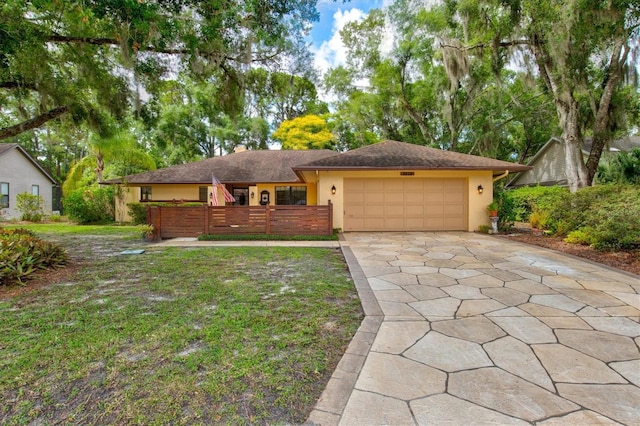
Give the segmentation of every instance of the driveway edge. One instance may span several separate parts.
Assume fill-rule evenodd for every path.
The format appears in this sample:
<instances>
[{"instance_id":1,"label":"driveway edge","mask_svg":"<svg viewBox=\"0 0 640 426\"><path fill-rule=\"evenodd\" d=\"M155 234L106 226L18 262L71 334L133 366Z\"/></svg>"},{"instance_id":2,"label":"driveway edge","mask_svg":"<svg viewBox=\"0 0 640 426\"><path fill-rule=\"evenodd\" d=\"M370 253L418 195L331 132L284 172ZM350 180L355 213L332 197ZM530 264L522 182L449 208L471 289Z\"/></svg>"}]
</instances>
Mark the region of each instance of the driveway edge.
<instances>
[{"instance_id":1,"label":"driveway edge","mask_svg":"<svg viewBox=\"0 0 640 426\"><path fill-rule=\"evenodd\" d=\"M361 303L365 317L332 375L326 387L309 416L306 425L318 425L329 426L338 425L345 407L350 397L377 333L383 320L384 316L376 298L361 268L350 247L344 244L341 238L341 248L346 261Z\"/></svg>"}]
</instances>

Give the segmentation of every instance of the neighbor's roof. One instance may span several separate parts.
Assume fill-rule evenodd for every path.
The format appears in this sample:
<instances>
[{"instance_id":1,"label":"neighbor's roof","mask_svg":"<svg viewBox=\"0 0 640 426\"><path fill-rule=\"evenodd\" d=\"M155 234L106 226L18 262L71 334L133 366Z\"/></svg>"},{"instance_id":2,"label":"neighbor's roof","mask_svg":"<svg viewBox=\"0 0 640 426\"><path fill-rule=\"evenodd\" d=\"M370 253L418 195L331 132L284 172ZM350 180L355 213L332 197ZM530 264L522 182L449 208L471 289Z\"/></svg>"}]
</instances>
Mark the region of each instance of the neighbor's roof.
<instances>
[{"instance_id":1,"label":"neighbor's roof","mask_svg":"<svg viewBox=\"0 0 640 426\"><path fill-rule=\"evenodd\" d=\"M431 148L419 145L387 140L332 156L320 159L293 168L298 171L311 170L347 170L380 169L451 170L491 170L497 172L507 171L512 172L522 171L531 169L531 167L519 164L477 156Z\"/></svg>"},{"instance_id":2,"label":"neighbor's roof","mask_svg":"<svg viewBox=\"0 0 640 426\"><path fill-rule=\"evenodd\" d=\"M151 184L174 184L178 183L211 184L213 174L222 183L237 183L296 182L301 181L293 170L294 166L318 160L336 154L336 151L324 150L249 150L229 154L224 156L210 158L196 162L189 163L127 176L123 178L110 180L104 183Z\"/></svg>"},{"instance_id":3,"label":"neighbor's roof","mask_svg":"<svg viewBox=\"0 0 640 426\"><path fill-rule=\"evenodd\" d=\"M16 149L37 168L41 172L54 184L58 184L55 178L50 174L17 143L7 143L9 144L0 143L0 156L5 154L14 149Z\"/></svg>"}]
</instances>

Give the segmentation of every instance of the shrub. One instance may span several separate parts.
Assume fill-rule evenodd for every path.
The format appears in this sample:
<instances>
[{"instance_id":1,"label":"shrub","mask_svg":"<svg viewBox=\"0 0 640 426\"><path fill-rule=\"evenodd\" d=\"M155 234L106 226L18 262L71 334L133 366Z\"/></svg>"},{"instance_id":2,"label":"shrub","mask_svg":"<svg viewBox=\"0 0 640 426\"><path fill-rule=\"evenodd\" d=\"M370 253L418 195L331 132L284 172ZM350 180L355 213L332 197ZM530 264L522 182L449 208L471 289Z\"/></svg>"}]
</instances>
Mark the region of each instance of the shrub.
<instances>
[{"instance_id":1,"label":"shrub","mask_svg":"<svg viewBox=\"0 0 640 426\"><path fill-rule=\"evenodd\" d=\"M526 222L530 221L531 216L536 212L541 216L548 216L549 210L553 210L556 202L564 196L568 195L568 189L556 186L537 186L535 187L524 187L512 190L501 192L499 195L502 203L501 214L505 216L505 220L510 221Z\"/></svg>"},{"instance_id":2,"label":"shrub","mask_svg":"<svg viewBox=\"0 0 640 426\"><path fill-rule=\"evenodd\" d=\"M56 212L56 213L51 214L48 219L52 222L61 222L63 218L62 218L61 214Z\"/></svg>"},{"instance_id":3,"label":"shrub","mask_svg":"<svg viewBox=\"0 0 640 426\"><path fill-rule=\"evenodd\" d=\"M540 193L538 197L529 197L531 192L525 197L520 194L508 194L515 199L521 197L533 206L529 219L533 226L554 234L567 237L565 241L573 243L588 244L598 249L605 250L632 249L640 247L640 187L636 185L601 185L582 189L573 194L566 191L553 193L553 191Z\"/></svg>"},{"instance_id":4,"label":"shrub","mask_svg":"<svg viewBox=\"0 0 640 426\"><path fill-rule=\"evenodd\" d=\"M599 187L587 188L576 193L588 199L594 196L587 211L581 214L584 223L578 228L587 233L592 242L591 243L596 249L603 250L636 249L640 247L640 187L631 185L604 185Z\"/></svg>"},{"instance_id":5,"label":"shrub","mask_svg":"<svg viewBox=\"0 0 640 426\"><path fill-rule=\"evenodd\" d=\"M589 232L583 229L575 230L570 232L564 240L564 241L568 243L575 244L589 245L593 244L593 240Z\"/></svg>"},{"instance_id":6,"label":"shrub","mask_svg":"<svg viewBox=\"0 0 640 426\"><path fill-rule=\"evenodd\" d=\"M640 185L640 148L636 148L629 153L620 153L614 157L603 161L597 170L596 179L599 183L627 183Z\"/></svg>"},{"instance_id":7,"label":"shrub","mask_svg":"<svg viewBox=\"0 0 640 426\"><path fill-rule=\"evenodd\" d=\"M83 189L74 191L64 198L64 205L66 213L73 220L81 224L112 222L115 218L115 200L114 196L115 190L112 186L103 188L91 189Z\"/></svg>"},{"instance_id":8,"label":"shrub","mask_svg":"<svg viewBox=\"0 0 640 426\"><path fill-rule=\"evenodd\" d=\"M127 203L128 212L132 219L132 224L137 225L146 224L146 213L147 203Z\"/></svg>"},{"instance_id":9,"label":"shrub","mask_svg":"<svg viewBox=\"0 0 640 426\"><path fill-rule=\"evenodd\" d=\"M16 208L21 214L21 220L33 222L41 222L44 216L44 201L42 196L25 193L16 194Z\"/></svg>"},{"instance_id":10,"label":"shrub","mask_svg":"<svg viewBox=\"0 0 640 426\"><path fill-rule=\"evenodd\" d=\"M39 239L30 231L23 229L6 230L0 229L0 284L8 284L14 282L22 283L25 278L39 270L58 267L67 263L68 259L66 252L61 246L48 242Z\"/></svg>"}]
</instances>

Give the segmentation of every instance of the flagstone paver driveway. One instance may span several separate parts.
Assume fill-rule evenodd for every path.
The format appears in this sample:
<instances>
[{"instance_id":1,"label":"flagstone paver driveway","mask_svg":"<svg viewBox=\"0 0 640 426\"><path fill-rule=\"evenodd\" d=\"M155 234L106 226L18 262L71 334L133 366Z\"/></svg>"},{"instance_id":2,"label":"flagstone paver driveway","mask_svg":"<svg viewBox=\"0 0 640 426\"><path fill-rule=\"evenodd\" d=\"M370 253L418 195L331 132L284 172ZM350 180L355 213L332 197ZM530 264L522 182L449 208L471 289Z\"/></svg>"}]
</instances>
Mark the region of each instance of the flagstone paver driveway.
<instances>
[{"instance_id":1,"label":"flagstone paver driveway","mask_svg":"<svg viewBox=\"0 0 640 426\"><path fill-rule=\"evenodd\" d=\"M326 425L529 424L640 424L640 277L620 272L541 248L486 235L467 233L347 233L342 245L367 316L309 418L309 423Z\"/></svg>"}]
</instances>

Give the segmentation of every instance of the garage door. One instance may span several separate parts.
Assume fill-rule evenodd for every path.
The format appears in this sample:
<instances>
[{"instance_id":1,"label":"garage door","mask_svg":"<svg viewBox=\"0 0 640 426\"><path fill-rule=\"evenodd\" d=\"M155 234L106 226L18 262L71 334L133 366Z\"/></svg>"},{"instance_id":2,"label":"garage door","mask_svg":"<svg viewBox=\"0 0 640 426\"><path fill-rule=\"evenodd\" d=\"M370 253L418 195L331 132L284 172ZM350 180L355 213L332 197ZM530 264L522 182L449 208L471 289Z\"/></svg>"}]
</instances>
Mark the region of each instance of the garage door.
<instances>
[{"instance_id":1,"label":"garage door","mask_svg":"<svg viewBox=\"0 0 640 426\"><path fill-rule=\"evenodd\" d=\"M395 179L391 178L367 179L345 179L344 231L414 231L467 230L467 179L441 179L429 178Z\"/></svg>"}]
</instances>

